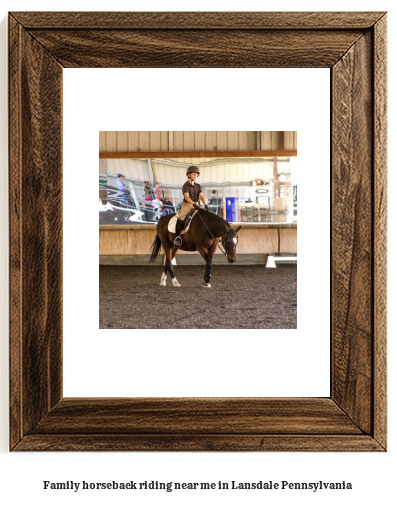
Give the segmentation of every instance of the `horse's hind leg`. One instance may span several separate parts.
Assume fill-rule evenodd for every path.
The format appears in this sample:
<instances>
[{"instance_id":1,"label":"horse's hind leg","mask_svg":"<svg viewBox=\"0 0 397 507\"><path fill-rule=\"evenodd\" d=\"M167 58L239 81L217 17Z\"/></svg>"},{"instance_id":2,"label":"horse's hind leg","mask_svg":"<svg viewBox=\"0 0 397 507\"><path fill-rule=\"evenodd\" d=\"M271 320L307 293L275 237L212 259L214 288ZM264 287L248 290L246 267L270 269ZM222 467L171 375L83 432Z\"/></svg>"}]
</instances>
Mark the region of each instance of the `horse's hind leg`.
<instances>
[{"instance_id":1,"label":"horse's hind leg","mask_svg":"<svg viewBox=\"0 0 397 507\"><path fill-rule=\"evenodd\" d=\"M165 266L165 268L163 272L161 277L160 286L166 286L167 274L167 266Z\"/></svg>"},{"instance_id":2,"label":"horse's hind leg","mask_svg":"<svg viewBox=\"0 0 397 507\"><path fill-rule=\"evenodd\" d=\"M166 260L164 270L161 277L160 286L166 286L167 274L168 269L168 265L167 260ZM166 252L168 251L164 248L164 249ZM166 255L166 259L167 259L167 253Z\"/></svg>"},{"instance_id":3,"label":"horse's hind leg","mask_svg":"<svg viewBox=\"0 0 397 507\"><path fill-rule=\"evenodd\" d=\"M180 287L180 285L175 276L173 270L172 260L174 257L176 253L177 249L172 249L170 253L168 270L170 273L173 285L173 286L178 287Z\"/></svg>"},{"instance_id":4,"label":"horse's hind leg","mask_svg":"<svg viewBox=\"0 0 397 507\"><path fill-rule=\"evenodd\" d=\"M167 271L170 273L173 286L177 287L181 286L180 285L175 276L173 271L172 260L176 253L177 249L176 250L169 248L171 249L165 249L165 259L166 257L165 265L165 269L162 278L162 280L164 275L166 279L167 274L166 276Z\"/></svg>"}]
</instances>

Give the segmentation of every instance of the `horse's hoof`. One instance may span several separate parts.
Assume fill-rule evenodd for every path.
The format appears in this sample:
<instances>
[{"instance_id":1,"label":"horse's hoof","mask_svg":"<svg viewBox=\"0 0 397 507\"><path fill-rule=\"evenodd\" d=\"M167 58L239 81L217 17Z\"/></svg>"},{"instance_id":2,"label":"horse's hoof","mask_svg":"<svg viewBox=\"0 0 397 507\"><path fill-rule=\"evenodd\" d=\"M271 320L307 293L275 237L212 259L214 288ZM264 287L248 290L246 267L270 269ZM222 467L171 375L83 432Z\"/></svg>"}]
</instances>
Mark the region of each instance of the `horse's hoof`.
<instances>
[{"instance_id":1,"label":"horse's hoof","mask_svg":"<svg viewBox=\"0 0 397 507\"><path fill-rule=\"evenodd\" d=\"M166 284L167 276L163 274L161 278L160 285L161 286L166 286Z\"/></svg>"},{"instance_id":2,"label":"horse's hoof","mask_svg":"<svg viewBox=\"0 0 397 507\"><path fill-rule=\"evenodd\" d=\"M164 281L165 282L161 281L160 284L160 286L166 286L166 282Z\"/></svg>"},{"instance_id":3,"label":"horse's hoof","mask_svg":"<svg viewBox=\"0 0 397 507\"><path fill-rule=\"evenodd\" d=\"M209 283L204 283L203 287L206 288L211 288L211 284Z\"/></svg>"},{"instance_id":4,"label":"horse's hoof","mask_svg":"<svg viewBox=\"0 0 397 507\"><path fill-rule=\"evenodd\" d=\"M176 279L174 278L172 281L174 287L180 287L180 285Z\"/></svg>"}]
</instances>

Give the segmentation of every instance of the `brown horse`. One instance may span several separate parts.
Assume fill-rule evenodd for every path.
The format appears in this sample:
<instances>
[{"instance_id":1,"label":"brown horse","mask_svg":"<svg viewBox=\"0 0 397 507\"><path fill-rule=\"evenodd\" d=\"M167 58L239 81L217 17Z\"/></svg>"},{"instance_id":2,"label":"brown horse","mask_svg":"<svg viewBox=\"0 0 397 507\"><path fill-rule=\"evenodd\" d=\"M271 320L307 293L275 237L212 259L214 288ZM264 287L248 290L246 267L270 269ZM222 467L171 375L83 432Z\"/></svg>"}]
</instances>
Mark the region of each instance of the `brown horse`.
<instances>
[{"instance_id":1,"label":"brown horse","mask_svg":"<svg viewBox=\"0 0 397 507\"><path fill-rule=\"evenodd\" d=\"M156 258L162 245L165 253L165 267L161 279L160 285L166 286L167 272L170 273L173 286L180 286L173 272L172 261L179 249L183 251L198 251L205 261L206 265L204 279L204 287L211 287L210 282L211 275L212 259L219 242L221 242L229 263L234 263L236 260L236 247L238 240L237 234L241 227L232 228L228 222L214 213L200 209L191 220L190 226L187 232L182 235L182 246L174 245L175 234L168 231L168 226L170 219L175 215L169 215L161 217L157 225L157 234L152 245L151 256L149 262L153 262Z\"/></svg>"}]
</instances>

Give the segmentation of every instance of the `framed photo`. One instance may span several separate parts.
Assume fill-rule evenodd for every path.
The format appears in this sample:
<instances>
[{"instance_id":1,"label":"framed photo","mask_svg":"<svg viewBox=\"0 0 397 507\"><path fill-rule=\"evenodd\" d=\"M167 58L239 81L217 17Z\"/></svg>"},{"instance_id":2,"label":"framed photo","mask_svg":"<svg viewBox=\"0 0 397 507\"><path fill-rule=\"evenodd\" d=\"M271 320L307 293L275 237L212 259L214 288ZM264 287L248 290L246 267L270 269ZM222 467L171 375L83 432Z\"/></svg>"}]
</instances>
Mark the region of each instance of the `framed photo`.
<instances>
[{"instance_id":1,"label":"framed photo","mask_svg":"<svg viewBox=\"0 0 397 507\"><path fill-rule=\"evenodd\" d=\"M360 13L117 13L17 12L9 15L10 171L10 449L22 451L325 451L386 451L386 58L386 13ZM67 67L81 68L90 67L316 67L331 68L331 396L326 398L63 398L62 384L62 70Z\"/></svg>"}]
</instances>

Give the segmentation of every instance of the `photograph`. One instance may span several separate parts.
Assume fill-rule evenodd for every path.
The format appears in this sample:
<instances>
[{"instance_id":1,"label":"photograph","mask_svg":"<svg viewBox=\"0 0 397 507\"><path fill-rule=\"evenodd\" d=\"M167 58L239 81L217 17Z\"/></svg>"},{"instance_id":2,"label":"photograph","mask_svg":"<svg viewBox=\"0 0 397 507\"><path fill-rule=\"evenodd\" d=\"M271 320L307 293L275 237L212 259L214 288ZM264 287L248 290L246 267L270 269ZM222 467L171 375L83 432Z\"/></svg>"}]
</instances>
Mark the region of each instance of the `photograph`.
<instances>
[{"instance_id":1,"label":"photograph","mask_svg":"<svg viewBox=\"0 0 397 507\"><path fill-rule=\"evenodd\" d=\"M99 313L100 329L164 328L251 329L295 329L297 325L297 233L298 211L297 131L185 131L173 132L139 131L129 132L100 132L99 185L99 262L100 266ZM136 150L132 153L113 150L126 145L131 146ZM200 291L195 298L186 297L192 291ZM150 146L149 159L141 156ZM192 315L189 319L179 318L185 314Z\"/></svg>"}]
</instances>

